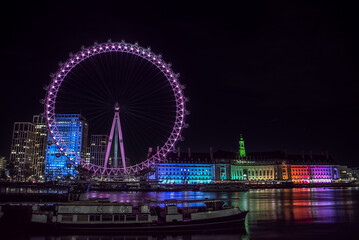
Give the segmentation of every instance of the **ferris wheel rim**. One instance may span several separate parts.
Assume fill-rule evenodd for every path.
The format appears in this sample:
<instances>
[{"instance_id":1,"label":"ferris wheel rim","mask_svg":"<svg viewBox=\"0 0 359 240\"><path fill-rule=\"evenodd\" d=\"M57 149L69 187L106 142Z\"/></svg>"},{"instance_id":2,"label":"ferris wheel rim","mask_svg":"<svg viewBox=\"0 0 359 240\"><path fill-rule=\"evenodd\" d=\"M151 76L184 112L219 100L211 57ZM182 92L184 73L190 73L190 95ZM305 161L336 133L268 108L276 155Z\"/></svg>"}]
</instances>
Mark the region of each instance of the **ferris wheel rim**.
<instances>
[{"instance_id":1,"label":"ferris wheel rim","mask_svg":"<svg viewBox=\"0 0 359 240\"><path fill-rule=\"evenodd\" d=\"M51 81L46 94L46 98L44 102L45 106L45 115L50 134L55 144L63 155L71 162L97 174L109 176L118 176L131 175L148 168L156 163L164 160L168 154L175 148L175 144L180 140L182 131L185 126L185 116L187 112L185 105L186 99L183 94L183 88L180 84L178 79L179 75L172 70L171 65L162 60L162 56L154 54L149 47L148 49L141 47L136 43L134 44L123 42L110 42L98 44L96 43L90 47L84 48L75 54L70 54L70 56L65 62L60 64L59 68L56 73L51 75ZM66 142L62 139L56 123L55 114L56 97L62 83L71 70L84 61L94 56L110 52L126 53L134 55L146 60L160 70L171 86L176 105L176 115L172 130L170 135L162 147L150 157L140 163L123 168L109 168L88 162L83 158L70 149Z\"/></svg>"}]
</instances>

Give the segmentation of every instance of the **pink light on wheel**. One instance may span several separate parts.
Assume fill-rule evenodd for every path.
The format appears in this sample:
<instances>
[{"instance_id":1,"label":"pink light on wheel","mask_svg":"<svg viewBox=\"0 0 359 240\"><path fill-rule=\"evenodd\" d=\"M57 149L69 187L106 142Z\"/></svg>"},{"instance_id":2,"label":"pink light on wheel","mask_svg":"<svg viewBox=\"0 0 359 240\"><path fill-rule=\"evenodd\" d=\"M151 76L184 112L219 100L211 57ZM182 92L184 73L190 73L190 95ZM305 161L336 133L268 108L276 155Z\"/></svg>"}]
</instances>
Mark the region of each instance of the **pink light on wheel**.
<instances>
[{"instance_id":1,"label":"pink light on wheel","mask_svg":"<svg viewBox=\"0 0 359 240\"><path fill-rule=\"evenodd\" d=\"M55 144L64 155L74 164L78 164L88 169L91 168L95 174L111 176L115 176L132 175L165 159L167 154L173 150L185 123L184 120L184 109L185 103L183 94L179 87L178 75L173 72L170 65L164 62L160 56L153 53L148 49L146 50L136 44L123 43L112 43L109 47L108 43L96 44L95 46L91 46L71 56L76 56L76 63L73 58L69 58L62 66L68 67L65 72L61 67L53 76L51 80L51 87L47 92L45 107L45 112L50 133ZM83 61L96 55L102 54L108 52L118 52L131 54L149 62L160 71L170 84L175 99L176 107L176 116L173 125L173 130L165 143L157 152L147 159L140 163L132 166L128 166L124 168L109 168L88 163L69 148L64 140L60 137L61 135L58 130L55 117L55 107L57 94L61 87L61 84L71 70ZM75 162L78 158L81 162ZM104 51L100 51L103 49L107 49ZM174 80L173 76L177 77Z\"/></svg>"}]
</instances>

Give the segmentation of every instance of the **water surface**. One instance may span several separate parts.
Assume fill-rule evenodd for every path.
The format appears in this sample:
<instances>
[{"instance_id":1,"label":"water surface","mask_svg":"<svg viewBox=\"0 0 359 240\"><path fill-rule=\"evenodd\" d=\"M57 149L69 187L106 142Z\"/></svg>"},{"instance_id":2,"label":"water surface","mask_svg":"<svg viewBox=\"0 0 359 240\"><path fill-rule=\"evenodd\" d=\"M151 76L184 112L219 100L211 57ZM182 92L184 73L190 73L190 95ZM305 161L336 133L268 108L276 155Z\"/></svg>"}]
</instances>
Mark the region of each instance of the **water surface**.
<instances>
[{"instance_id":1,"label":"water surface","mask_svg":"<svg viewBox=\"0 0 359 240\"><path fill-rule=\"evenodd\" d=\"M177 192L91 192L89 196L99 198L108 198L113 202L130 202L137 203L152 199L162 200L169 199L186 200L217 199L223 199L229 204L240 207L241 210L249 210L246 220L245 231L238 233L225 232L211 233L200 233L192 234L180 233L144 235L126 235L107 236L103 235L93 236L29 236L22 239L43 240L48 239L65 240L112 240L119 239L123 240L182 239L190 240L233 239L336 239L340 238L357 239L359 235L359 188L345 188L341 189L329 188L297 188L293 189L275 189L251 190L248 192L199 192L195 191Z\"/></svg>"}]
</instances>

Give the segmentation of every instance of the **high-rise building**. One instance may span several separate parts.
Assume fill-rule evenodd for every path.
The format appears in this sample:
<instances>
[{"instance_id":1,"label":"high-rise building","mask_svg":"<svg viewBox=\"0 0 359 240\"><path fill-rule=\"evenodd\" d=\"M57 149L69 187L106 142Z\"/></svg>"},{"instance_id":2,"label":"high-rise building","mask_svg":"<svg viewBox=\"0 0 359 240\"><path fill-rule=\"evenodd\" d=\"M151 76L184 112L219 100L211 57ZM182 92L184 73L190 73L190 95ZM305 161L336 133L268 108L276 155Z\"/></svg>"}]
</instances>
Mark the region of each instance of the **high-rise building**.
<instances>
[{"instance_id":1,"label":"high-rise building","mask_svg":"<svg viewBox=\"0 0 359 240\"><path fill-rule=\"evenodd\" d=\"M91 135L90 142L90 157L91 155L90 162L93 164L101 166L104 166L107 147L109 137L106 135Z\"/></svg>"},{"instance_id":2,"label":"high-rise building","mask_svg":"<svg viewBox=\"0 0 359 240\"><path fill-rule=\"evenodd\" d=\"M91 158L90 147L87 147L86 150L86 158L85 156L86 163L90 163Z\"/></svg>"},{"instance_id":3,"label":"high-rise building","mask_svg":"<svg viewBox=\"0 0 359 240\"><path fill-rule=\"evenodd\" d=\"M88 125L83 117L79 114L56 114L55 118L58 130L61 134L62 139L66 142L67 146L78 156L85 158L86 154L88 131ZM55 144L53 144L53 140L50 134L48 134L47 141L48 141L46 153L45 164L45 176L47 180L53 180L57 178L76 177L77 171L74 166L67 157L62 155L59 150Z\"/></svg>"},{"instance_id":4,"label":"high-rise building","mask_svg":"<svg viewBox=\"0 0 359 240\"><path fill-rule=\"evenodd\" d=\"M39 115L34 115L33 118L34 130L35 130L34 134L35 134L34 154L33 161L33 174L38 177L40 177L44 175L45 158L46 153L47 139L47 127L45 118Z\"/></svg>"},{"instance_id":5,"label":"high-rise building","mask_svg":"<svg viewBox=\"0 0 359 240\"><path fill-rule=\"evenodd\" d=\"M26 181L33 173L34 146L35 142L35 124L28 122L14 122L11 150L9 165L9 170L10 176L13 181Z\"/></svg>"},{"instance_id":6,"label":"high-rise building","mask_svg":"<svg viewBox=\"0 0 359 240\"><path fill-rule=\"evenodd\" d=\"M5 157L1 156L0 157L0 170L5 170L6 168L6 161Z\"/></svg>"},{"instance_id":7,"label":"high-rise building","mask_svg":"<svg viewBox=\"0 0 359 240\"><path fill-rule=\"evenodd\" d=\"M4 158L6 157L0 156L0 179L4 179L6 174L7 166L7 160Z\"/></svg>"}]
</instances>

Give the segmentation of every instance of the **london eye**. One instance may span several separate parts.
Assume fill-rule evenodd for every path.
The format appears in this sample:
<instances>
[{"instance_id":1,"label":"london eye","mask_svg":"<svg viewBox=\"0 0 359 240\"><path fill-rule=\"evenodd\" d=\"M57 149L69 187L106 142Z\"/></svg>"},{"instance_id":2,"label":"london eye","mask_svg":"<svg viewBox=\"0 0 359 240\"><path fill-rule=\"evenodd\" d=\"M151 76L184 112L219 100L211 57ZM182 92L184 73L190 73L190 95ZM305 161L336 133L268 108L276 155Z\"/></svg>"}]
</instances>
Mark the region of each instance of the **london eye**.
<instances>
[{"instance_id":1,"label":"london eye","mask_svg":"<svg viewBox=\"0 0 359 240\"><path fill-rule=\"evenodd\" d=\"M109 41L88 47L84 47L75 54L71 54L65 62L59 64L59 68L51 77L44 100L45 114L50 135L60 154L66 157L71 164L82 167L96 175L116 177L135 175L166 159L167 154L175 150L175 146L178 141L183 140L182 131L187 125L184 117L190 113L186 108L187 99L183 93L184 86L179 83L179 74L174 72L170 63L165 62L160 54L153 53L150 48L143 48L136 43L116 42ZM81 153L74 151L64 139L56 121L56 115L60 112L82 112L89 120L89 128L108 134L105 161L100 165L87 160ZM109 163L110 154L115 154L115 163ZM117 148L119 144L120 151L119 164L117 160ZM150 151L146 155L147 149L155 149ZM112 145L116 147L115 152Z\"/></svg>"}]
</instances>

